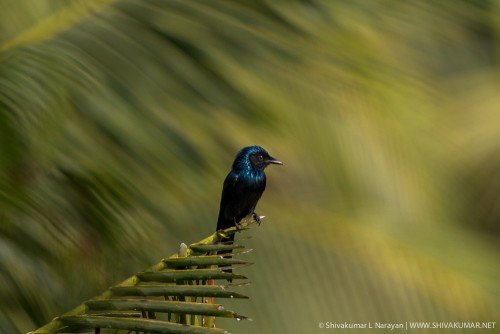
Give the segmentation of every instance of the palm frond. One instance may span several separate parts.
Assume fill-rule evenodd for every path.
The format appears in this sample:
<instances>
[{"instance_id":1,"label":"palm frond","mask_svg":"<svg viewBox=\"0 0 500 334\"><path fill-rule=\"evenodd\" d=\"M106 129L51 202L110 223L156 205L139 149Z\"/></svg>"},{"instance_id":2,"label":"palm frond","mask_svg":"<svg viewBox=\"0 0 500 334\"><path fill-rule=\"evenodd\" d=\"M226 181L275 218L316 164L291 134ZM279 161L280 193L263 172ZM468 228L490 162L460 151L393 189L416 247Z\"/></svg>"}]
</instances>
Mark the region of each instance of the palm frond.
<instances>
[{"instance_id":1,"label":"palm frond","mask_svg":"<svg viewBox=\"0 0 500 334\"><path fill-rule=\"evenodd\" d=\"M165 254L170 244L213 229L221 184L235 151L248 144L261 144L287 163L285 170L268 172L270 183L258 210L281 218L249 245L260 250L256 257L267 264L256 268L259 284L252 284L252 301L242 309L258 321L237 325L240 332L309 332L321 321L399 321L403 319L476 319L492 320L500 305L499 227L500 161L498 153L500 125L498 78L499 5L494 1L283 1L119 0L114 2L78 0L1 0L0 9L0 151L0 301L0 333L27 333L74 305ZM156 295L154 283L133 293ZM199 246L204 253L213 246ZM177 293L172 283L168 293ZM83 269L75 272L75 262Z\"/></svg>"},{"instance_id":2,"label":"palm frond","mask_svg":"<svg viewBox=\"0 0 500 334\"><path fill-rule=\"evenodd\" d=\"M105 329L162 333L211 334L228 332L215 327L214 317L223 317L243 320L248 318L233 311L227 310L220 304L214 303L215 298L234 298L247 299L248 297L228 289L223 285L215 285L216 280L247 280L247 278L226 269L235 269L235 265L249 265L249 261L233 258L234 254L216 255L217 251L226 250L230 245L220 244L221 238L248 228L254 221L243 221L239 229L234 227L219 231L204 239L187 247L183 242L180 247L179 252L114 286L99 296L87 301L29 334L76 333ZM210 247L209 254L205 250L199 251L205 247ZM244 246L235 246L240 250Z\"/></svg>"}]
</instances>

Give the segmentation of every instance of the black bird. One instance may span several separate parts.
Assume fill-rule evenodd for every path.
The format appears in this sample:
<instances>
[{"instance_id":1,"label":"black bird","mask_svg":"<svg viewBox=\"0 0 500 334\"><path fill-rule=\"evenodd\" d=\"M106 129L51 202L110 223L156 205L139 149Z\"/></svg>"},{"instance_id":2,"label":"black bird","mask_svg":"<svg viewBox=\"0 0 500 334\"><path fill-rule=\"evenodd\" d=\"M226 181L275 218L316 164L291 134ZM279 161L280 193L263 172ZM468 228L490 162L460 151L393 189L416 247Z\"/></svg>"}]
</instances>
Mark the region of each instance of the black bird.
<instances>
[{"instance_id":1,"label":"black bird","mask_svg":"<svg viewBox=\"0 0 500 334\"><path fill-rule=\"evenodd\" d=\"M240 221L247 216L253 215L254 218L258 223L260 218L254 211L257 204L266 187L266 176L263 170L270 164L277 164L282 165L282 162L270 156L266 150L259 146L249 146L242 149L237 155L232 166L231 170L224 181L217 224L217 230L225 229L234 226L239 227ZM234 241L234 234L224 240L222 241Z\"/></svg>"}]
</instances>

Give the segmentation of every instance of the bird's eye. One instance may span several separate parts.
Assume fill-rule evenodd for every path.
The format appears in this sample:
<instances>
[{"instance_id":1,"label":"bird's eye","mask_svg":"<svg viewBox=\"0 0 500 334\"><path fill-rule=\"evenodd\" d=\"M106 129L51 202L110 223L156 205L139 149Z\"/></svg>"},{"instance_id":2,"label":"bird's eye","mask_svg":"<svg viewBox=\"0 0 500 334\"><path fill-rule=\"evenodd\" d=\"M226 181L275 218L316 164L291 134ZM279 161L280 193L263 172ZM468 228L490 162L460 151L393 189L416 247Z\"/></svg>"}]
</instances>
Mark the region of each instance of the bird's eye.
<instances>
[{"instance_id":1,"label":"bird's eye","mask_svg":"<svg viewBox=\"0 0 500 334\"><path fill-rule=\"evenodd\" d=\"M264 159L262 155L258 155L258 157L257 157L260 163L261 162L264 160Z\"/></svg>"}]
</instances>

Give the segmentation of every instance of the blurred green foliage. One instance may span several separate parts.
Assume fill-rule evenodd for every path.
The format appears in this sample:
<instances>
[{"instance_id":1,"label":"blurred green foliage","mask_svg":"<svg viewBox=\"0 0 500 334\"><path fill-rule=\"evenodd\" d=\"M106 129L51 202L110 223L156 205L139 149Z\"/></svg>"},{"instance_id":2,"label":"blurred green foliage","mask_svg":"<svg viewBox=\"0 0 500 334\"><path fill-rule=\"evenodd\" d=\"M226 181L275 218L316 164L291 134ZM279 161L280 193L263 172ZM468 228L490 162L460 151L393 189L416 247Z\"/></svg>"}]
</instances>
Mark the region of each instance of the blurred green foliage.
<instances>
[{"instance_id":1,"label":"blurred green foliage","mask_svg":"<svg viewBox=\"0 0 500 334\"><path fill-rule=\"evenodd\" d=\"M500 56L500 1L221 1L125 0L121 1L1 0L0 11L0 333L22 333L35 328L117 282L176 250L181 241L192 242L214 230L221 184L239 147L258 143L286 163L283 169L268 169L268 188L257 210L268 217L249 243L258 251L252 257L250 300L240 311L256 321L244 323L228 322L220 326L239 333L316 333L320 321L356 322L451 321L497 321L500 308Z\"/></svg>"}]
</instances>

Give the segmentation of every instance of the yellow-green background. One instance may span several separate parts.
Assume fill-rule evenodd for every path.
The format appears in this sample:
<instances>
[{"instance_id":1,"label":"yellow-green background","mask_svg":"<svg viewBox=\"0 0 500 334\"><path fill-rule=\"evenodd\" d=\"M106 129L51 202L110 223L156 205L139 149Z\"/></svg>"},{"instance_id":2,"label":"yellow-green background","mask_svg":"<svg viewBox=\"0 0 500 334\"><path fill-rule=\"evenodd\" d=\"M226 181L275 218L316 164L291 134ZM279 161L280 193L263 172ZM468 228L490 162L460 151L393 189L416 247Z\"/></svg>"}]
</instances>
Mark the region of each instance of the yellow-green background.
<instances>
[{"instance_id":1,"label":"yellow-green background","mask_svg":"<svg viewBox=\"0 0 500 334\"><path fill-rule=\"evenodd\" d=\"M268 187L257 210L268 217L245 243L256 251L245 256L256 264L243 270L253 285L240 289L252 299L226 302L231 308L254 319L253 323L223 320L217 324L235 333L320 333L318 322L500 321L500 1L264 1L125 0L121 1L1 0L0 5L0 333L25 333L177 250L180 242L194 242L214 231L222 182L237 151L244 146L259 143L286 165L267 169Z\"/></svg>"}]
</instances>

